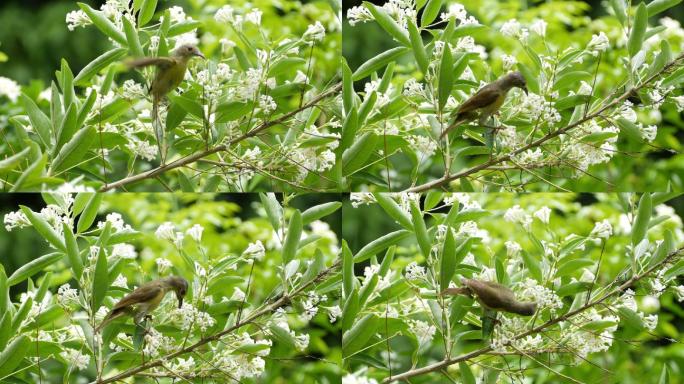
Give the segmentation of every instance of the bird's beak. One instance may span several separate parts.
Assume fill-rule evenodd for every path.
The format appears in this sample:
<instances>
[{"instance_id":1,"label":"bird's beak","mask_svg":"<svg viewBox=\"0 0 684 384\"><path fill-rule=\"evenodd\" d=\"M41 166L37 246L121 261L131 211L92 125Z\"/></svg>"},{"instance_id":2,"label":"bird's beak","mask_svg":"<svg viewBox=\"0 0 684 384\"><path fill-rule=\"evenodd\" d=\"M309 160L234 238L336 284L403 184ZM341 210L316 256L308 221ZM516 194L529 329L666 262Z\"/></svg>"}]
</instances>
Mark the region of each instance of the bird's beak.
<instances>
[{"instance_id":1,"label":"bird's beak","mask_svg":"<svg viewBox=\"0 0 684 384\"><path fill-rule=\"evenodd\" d=\"M527 96L528 94L528 90L526 86L523 86L522 89Z\"/></svg>"},{"instance_id":2,"label":"bird's beak","mask_svg":"<svg viewBox=\"0 0 684 384\"><path fill-rule=\"evenodd\" d=\"M202 59L206 60L205 56L200 52L198 51L199 52L195 53L195 56L201 57Z\"/></svg>"},{"instance_id":3,"label":"bird's beak","mask_svg":"<svg viewBox=\"0 0 684 384\"><path fill-rule=\"evenodd\" d=\"M177 292L178 306L179 309L181 309L183 304L183 296L178 292Z\"/></svg>"}]
</instances>

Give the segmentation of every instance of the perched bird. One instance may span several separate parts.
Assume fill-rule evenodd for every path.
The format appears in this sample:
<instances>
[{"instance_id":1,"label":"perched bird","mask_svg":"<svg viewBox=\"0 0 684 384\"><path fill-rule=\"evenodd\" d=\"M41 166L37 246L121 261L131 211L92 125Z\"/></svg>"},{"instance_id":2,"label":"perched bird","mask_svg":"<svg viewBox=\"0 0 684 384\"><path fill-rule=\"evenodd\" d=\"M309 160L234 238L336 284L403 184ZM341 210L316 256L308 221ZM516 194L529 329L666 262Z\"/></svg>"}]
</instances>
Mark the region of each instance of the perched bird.
<instances>
[{"instance_id":1,"label":"perched bird","mask_svg":"<svg viewBox=\"0 0 684 384\"><path fill-rule=\"evenodd\" d=\"M121 299L112 309L95 331L98 332L106 325L115 319L126 315L130 315L134 316L134 321L137 325L154 310L158 307L167 292L174 291L178 300L178 308L182 308L183 299L187 292L188 286L188 282L184 278L176 276L171 276L149 282L142 285Z\"/></svg>"},{"instance_id":2,"label":"perched bird","mask_svg":"<svg viewBox=\"0 0 684 384\"><path fill-rule=\"evenodd\" d=\"M508 288L498 283L473 279L462 278L461 281L464 287L456 288L447 288L441 294L454 295L461 294L475 297L484 309L507 312L527 316L531 316L536 312L537 304L534 302L523 302L517 301L512 291Z\"/></svg>"},{"instance_id":3,"label":"perched bird","mask_svg":"<svg viewBox=\"0 0 684 384\"><path fill-rule=\"evenodd\" d=\"M157 70L156 74L149 87L149 91L153 99L153 117L158 123L158 107L161 100L171 91L177 88L184 79L187 67L190 60L194 57L200 57L206 59L196 46L188 44L176 48L170 57L152 57L137 59L129 62L128 66L132 68L141 68L149 66L155 66ZM155 126L155 133L159 149L161 159L163 164L165 152L163 148L163 139L164 129L157 123Z\"/></svg>"},{"instance_id":4,"label":"perched bird","mask_svg":"<svg viewBox=\"0 0 684 384\"><path fill-rule=\"evenodd\" d=\"M484 126L489 118L498 111L504 102L508 92L511 88L516 87L521 89L527 94L526 80L520 72L516 71L507 74L481 88L472 96L459 106L455 113L455 121L440 135L440 139L444 138L448 133L458 126L473 120L479 116L479 124Z\"/></svg>"}]
</instances>

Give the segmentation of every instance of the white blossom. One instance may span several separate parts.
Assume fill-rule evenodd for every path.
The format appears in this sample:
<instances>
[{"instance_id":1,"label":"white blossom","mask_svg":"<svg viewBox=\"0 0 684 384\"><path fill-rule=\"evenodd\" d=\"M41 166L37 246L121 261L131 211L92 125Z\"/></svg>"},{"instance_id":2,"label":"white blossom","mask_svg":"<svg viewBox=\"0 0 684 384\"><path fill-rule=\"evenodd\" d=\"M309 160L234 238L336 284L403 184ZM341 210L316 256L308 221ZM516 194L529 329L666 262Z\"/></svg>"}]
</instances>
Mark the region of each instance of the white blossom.
<instances>
[{"instance_id":1,"label":"white blossom","mask_svg":"<svg viewBox=\"0 0 684 384\"><path fill-rule=\"evenodd\" d=\"M81 10L77 11L72 11L66 14L66 19L67 27L70 31L74 31L78 27L84 27L93 23L91 21L85 12Z\"/></svg>"},{"instance_id":2,"label":"white blossom","mask_svg":"<svg viewBox=\"0 0 684 384\"><path fill-rule=\"evenodd\" d=\"M590 236L598 238L609 238L612 234L612 225L606 219L600 222L596 222L594 227L591 232Z\"/></svg>"},{"instance_id":3,"label":"white blossom","mask_svg":"<svg viewBox=\"0 0 684 384\"><path fill-rule=\"evenodd\" d=\"M315 24L308 25L307 29L302 37L304 41L312 43L318 41L322 41L325 36L325 29L319 20L315 22Z\"/></svg>"},{"instance_id":4,"label":"white blossom","mask_svg":"<svg viewBox=\"0 0 684 384\"><path fill-rule=\"evenodd\" d=\"M173 266L173 265L168 259L162 258L157 258L155 261L157 265L158 270L160 274L164 274L167 270Z\"/></svg>"},{"instance_id":5,"label":"white blossom","mask_svg":"<svg viewBox=\"0 0 684 384\"><path fill-rule=\"evenodd\" d=\"M551 210L548 206L544 206L543 207L533 213L533 216L539 219L542 223L547 224L549 224L549 222Z\"/></svg>"},{"instance_id":6,"label":"white blossom","mask_svg":"<svg viewBox=\"0 0 684 384\"><path fill-rule=\"evenodd\" d=\"M424 267L420 266L414 261L409 264L405 269L405 273L406 279L411 280L424 280L427 276L426 271Z\"/></svg>"},{"instance_id":7,"label":"white blossom","mask_svg":"<svg viewBox=\"0 0 684 384\"><path fill-rule=\"evenodd\" d=\"M608 38L602 30L598 35L593 35L591 40L587 46L587 50L591 52L592 55L597 56L599 52L605 51L610 47Z\"/></svg>"},{"instance_id":8,"label":"white blossom","mask_svg":"<svg viewBox=\"0 0 684 384\"><path fill-rule=\"evenodd\" d=\"M542 37L544 37L546 33L547 23L542 19L535 19L535 21L531 24L530 29L533 32Z\"/></svg>"},{"instance_id":9,"label":"white blossom","mask_svg":"<svg viewBox=\"0 0 684 384\"><path fill-rule=\"evenodd\" d=\"M61 357L66 361L69 366L74 366L80 370L84 370L88 367L90 360L90 356L86 355L75 349L69 348L64 348L60 354Z\"/></svg>"},{"instance_id":10,"label":"white blossom","mask_svg":"<svg viewBox=\"0 0 684 384\"><path fill-rule=\"evenodd\" d=\"M193 226L186 231L187 235L191 237L194 240L199 243L201 241L202 235L204 229L201 225L197 224L194 224Z\"/></svg>"}]
</instances>

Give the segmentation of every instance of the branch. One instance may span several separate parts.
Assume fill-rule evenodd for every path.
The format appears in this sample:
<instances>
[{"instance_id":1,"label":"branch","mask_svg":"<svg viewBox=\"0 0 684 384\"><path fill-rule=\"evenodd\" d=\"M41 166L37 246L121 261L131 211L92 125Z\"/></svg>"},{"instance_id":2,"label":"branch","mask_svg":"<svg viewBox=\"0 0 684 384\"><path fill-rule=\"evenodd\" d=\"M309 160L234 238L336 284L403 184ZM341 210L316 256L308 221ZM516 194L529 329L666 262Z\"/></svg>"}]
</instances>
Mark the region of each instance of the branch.
<instances>
[{"instance_id":1,"label":"branch","mask_svg":"<svg viewBox=\"0 0 684 384\"><path fill-rule=\"evenodd\" d=\"M180 356L193 351L200 347L213 341L218 341L224 336L233 332L240 328L253 322L263 316L269 314L282 307L290 303L292 299L301 293L310 286L320 281L337 269L341 265L338 259L332 266L322 271L312 280L293 291L288 295L284 295L260 310L253 313L242 321L220 332L202 339L191 345L162 357L152 360L118 374L105 379L95 381L90 384L103 384L117 382L129 377L145 371L151 368L161 366L166 362L170 361Z\"/></svg>"},{"instance_id":2,"label":"branch","mask_svg":"<svg viewBox=\"0 0 684 384\"><path fill-rule=\"evenodd\" d=\"M121 179L115 182L102 186L99 191L104 192L124 186L128 184L156 177L166 172L195 162L208 156L218 152L224 151L230 146L245 140L258 134L273 126L283 122L300 112L315 106L322 100L337 92L341 89L341 82L334 86L325 92L320 94L302 106L281 116L276 119L264 122L253 129L236 138L230 140L226 143L183 157L172 162L142 173Z\"/></svg>"},{"instance_id":3,"label":"branch","mask_svg":"<svg viewBox=\"0 0 684 384\"><path fill-rule=\"evenodd\" d=\"M530 149L535 148L556 137L589 121L601 116L604 112L617 106L622 103L641 89L655 80L663 74L679 64L678 62L684 59L684 54L682 54L664 66L662 70L652 75L640 84L629 89L620 96L593 113L585 116L578 121L549 133L542 137L520 148L509 153L492 159L486 162L452 175L446 174L440 178L421 185L409 188L404 192L421 192L435 188L441 187L453 180L463 178L490 167L510 160L515 156Z\"/></svg>"},{"instance_id":4,"label":"branch","mask_svg":"<svg viewBox=\"0 0 684 384\"><path fill-rule=\"evenodd\" d=\"M520 334L504 345L505 346L509 345L513 341L538 333L551 326L575 316L594 306L602 303L611 297L620 293L630 287L635 283L652 273L663 265L668 263L674 258L684 252L684 246L670 253L660 262L654 265L641 274L633 276L621 285L597 299L575 310L568 312L561 316L550 320L545 323ZM387 378L381 382L384 384L396 381L406 380L412 377L442 370L453 364L469 360L484 354L490 354L493 350L491 345L454 358L444 360L421 368L413 369L397 375Z\"/></svg>"}]
</instances>

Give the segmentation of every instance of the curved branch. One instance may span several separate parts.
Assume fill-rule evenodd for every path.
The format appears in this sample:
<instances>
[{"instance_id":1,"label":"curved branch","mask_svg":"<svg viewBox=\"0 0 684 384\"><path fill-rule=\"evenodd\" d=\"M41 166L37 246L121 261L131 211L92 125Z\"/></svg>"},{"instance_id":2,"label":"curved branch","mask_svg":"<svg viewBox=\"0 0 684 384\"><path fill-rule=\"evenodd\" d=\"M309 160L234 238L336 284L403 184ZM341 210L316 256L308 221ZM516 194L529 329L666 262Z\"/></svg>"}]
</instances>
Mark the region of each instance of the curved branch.
<instances>
[{"instance_id":1,"label":"curved branch","mask_svg":"<svg viewBox=\"0 0 684 384\"><path fill-rule=\"evenodd\" d=\"M667 255L661 262L655 264L642 273L634 276L613 290L575 310L568 312L561 316L552 319L543 324L517 335L510 341L504 344L505 347L513 341L538 333L551 326L575 316L583 312L592 307L602 303L611 297L620 293L628 288L638 281L651 274L663 265L668 263L674 258L684 252L684 246ZM406 380L412 377L442 370L453 364L466 361L493 351L492 347L485 347L454 358L444 360L421 368L413 369L397 375L387 378L381 382L384 384L396 381Z\"/></svg>"},{"instance_id":2,"label":"curved branch","mask_svg":"<svg viewBox=\"0 0 684 384\"><path fill-rule=\"evenodd\" d=\"M289 304L291 300L312 285L320 281L330 274L337 270L340 265L340 261L338 259L332 266L322 271L313 279L309 282L299 287L288 295L284 295L261 309L253 313L242 321L216 334L203 338L191 345L162 357L152 360L113 376L92 382L91 384L106 384L120 381L126 378L143 372L151 368L161 366L165 363L177 357L193 351L200 347L213 341L217 341L240 328L252 323L262 316L272 313L279 308Z\"/></svg>"},{"instance_id":3,"label":"curved branch","mask_svg":"<svg viewBox=\"0 0 684 384\"><path fill-rule=\"evenodd\" d=\"M466 177L480 171L485 170L492 166L511 160L515 156L530 149L535 148L556 137L602 115L606 111L613 108L622 103L641 89L648 85L675 66L678 66L680 61L684 59L684 54L682 54L667 64L659 71L649 77L640 84L629 89L621 95L595 112L591 114L586 115L577 121L573 123L549 133L538 139L507 154L497 157L478 165L452 175L446 174L440 178L415 187L408 188L405 192L421 192L435 188L443 187L446 184L454 180Z\"/></svg>"},{"instance_id":4,"label":"curved branch","mask_svg":"<svg viewBox=\"0 0 684 384\"><path fill-rule=\"evenodd\" d=\"M315 106L322 100L338 92L342 87L340 82L325 92L320 94L302 106L279 117L273 120L267 121L238 137L230 140L226 143L183 157L172 162L142 173L124 178L112 183L106 184L99 189L100 192L104 192L124 186L128 184L156 177L166 172L192 163L218 152L224 151L230 146L254 136L273 126L283 122L300 112Z\"/></svg>"}]
</instances>

